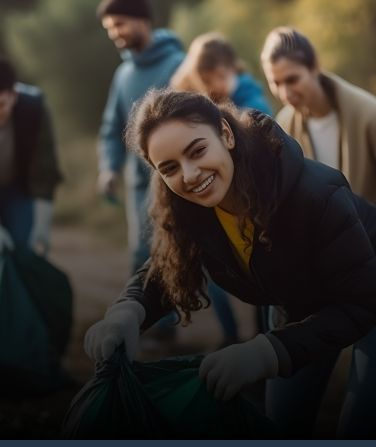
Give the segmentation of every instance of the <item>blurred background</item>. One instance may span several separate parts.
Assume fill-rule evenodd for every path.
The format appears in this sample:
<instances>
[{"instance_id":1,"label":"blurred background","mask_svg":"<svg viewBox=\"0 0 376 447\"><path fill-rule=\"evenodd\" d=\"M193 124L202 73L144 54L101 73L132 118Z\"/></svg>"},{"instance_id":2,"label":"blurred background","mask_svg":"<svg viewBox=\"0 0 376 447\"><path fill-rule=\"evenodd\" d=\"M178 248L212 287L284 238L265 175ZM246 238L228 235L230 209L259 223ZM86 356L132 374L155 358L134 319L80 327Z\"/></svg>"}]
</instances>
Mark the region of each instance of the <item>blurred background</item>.
<instances>
[{"instance_id":1,"label":"blurred background","mask_svg":"<svg viewBox=\"0 0 376 447\"><path fill-rule=\"evenodd\" d=\"M19 81L42 87L53 117L64 181L58 189L52 239L51 259L69 274L75 293L75 323L71 343L65 358L65 365L78 384L76 388L38 400L14 403L0 401L0 437L49 438L55 437L70 401L79 388L93 374L93 365L83 351L83 336L89 326L102 317L108 304L116 299L123 287L127 276L125 212L122 199L117 207L102 202L96 191L97 167L96 140L110 83L120 57L95 15L95 9L100 0L0 0L0 53L7 54L17 69ZM376 95L376 0L370 0L203 0L149 0L155 15L154 27L170 27L183 39L186 48L197 35L210 31L220 31L232 42L240 57L247 63L249 71L262 82L276 113L282 105L272 98L262 72L259 59L264 39L272 28L282 25L294 26L309 38L317 50L323 67ZM332 379L317 424L315 437L323 439L333 437L347 375L350 351L346 349ZM205 352L218 344L221 332L210 308L196 317L195 324L186 329L179 329L180 341L194 352ZM246 340L250 335L242 303L233 302L241 329L241 336ZM139 360L153 359L152 354L140 352ZM211 324L200 325L199 320L204 321Z\"/></svg>"},{"instance_id":2,"label":"blurred background","mask_svg":"<svg viewBox=\"0 0 376 447\"><path fill-rule=\"evenodd\" d=\"M124 228L125 222L123 209L110 208L100 204L94 187L97 175L95 142L110 83L114 72L120 61L119 55L95 15L97 0L66 0L59 2L52 0L0 0L0 49L10 56L16 67L21 81L40 86L45 92L53 117L59 145L59 154L66 181L59 187L55 220L58 225L82 225L98 230L119 244L126 244ZM292 25L310 38L320 57L323 68L333 72L376 95L376 2L372 0L265 0L261 2L253 0L150 0L155 16L154 26L168 26L180 35L187 47L196 36L211 30L219 30L232 42L240 57L246 61L251 72L265 84L265 92L269 93L259 62L260 53L265 37L272 28L279 25ZM282 105L274 101L274 108L276 113Z\"/></svg>"}]
</instances>

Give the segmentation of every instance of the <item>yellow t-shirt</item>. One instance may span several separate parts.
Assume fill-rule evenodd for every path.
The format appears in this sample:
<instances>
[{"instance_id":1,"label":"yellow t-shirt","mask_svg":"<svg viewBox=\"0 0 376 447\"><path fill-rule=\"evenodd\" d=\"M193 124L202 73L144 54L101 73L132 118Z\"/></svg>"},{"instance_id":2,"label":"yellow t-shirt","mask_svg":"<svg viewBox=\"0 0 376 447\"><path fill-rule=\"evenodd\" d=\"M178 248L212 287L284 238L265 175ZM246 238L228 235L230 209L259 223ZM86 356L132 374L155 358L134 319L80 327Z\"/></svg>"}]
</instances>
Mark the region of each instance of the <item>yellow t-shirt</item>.
<instances>
[{"instance_id":1,"label":"yellow t-shirt","mask_svg":"<svg viewBox=\"0 0 376 447\"><path fill-rule=\"evenodd\" d=\"M245 250L246 242L242 240L237 228L237 217L226 212L217 206L215 206L214 209L217 216L228 237L240 258L249 272L249 262L252 251L252 245ZM253 242L254 227L251 221L247 218L247 224L245 233Z\"/></svg>"}]
</instances>

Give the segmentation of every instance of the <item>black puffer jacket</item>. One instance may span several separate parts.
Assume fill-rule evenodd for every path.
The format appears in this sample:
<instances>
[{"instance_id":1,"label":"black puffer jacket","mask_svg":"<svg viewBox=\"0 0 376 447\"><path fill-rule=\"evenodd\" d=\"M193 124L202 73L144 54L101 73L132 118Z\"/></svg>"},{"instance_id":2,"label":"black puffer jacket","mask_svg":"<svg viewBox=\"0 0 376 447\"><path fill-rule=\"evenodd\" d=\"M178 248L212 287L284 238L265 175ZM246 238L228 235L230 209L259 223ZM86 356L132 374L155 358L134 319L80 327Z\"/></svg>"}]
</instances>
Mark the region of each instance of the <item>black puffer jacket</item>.
<instances>
[{"instance_id":1,"label":"black puffer jacket","mask_svg":"<svg viewBox=\"0 0 376 447\"><path fill-rule=\"evenodd\" d=\"M258 239L259 233L255 231L253 249L250 262L259 284L258 288L249 282L238 265L223 229L212 208L205 208L187 201L186 208L191 230L203 251L203 262L212 279L221 287L244 302L259 306L272 305L278 306L287 317L286 324L267 334L276 350L278 358L285 371L279 374L286 377L294 374L304 366L352 344L367 334L376 324L376 258L374 250L376 246L376 207L352 193L349 184L341 172L309 159L304 158L300 146L290 137L284 133L282 155L282 183L278 211L274 217L269 235L273 245L271 251L267 251ZM146 318L142 328L148 328L165 314L159 301L162 293L157 284L151 283L143 290L142 281L148 267L148 262L128 283L119 300L135 298L146 308Z\"/></svg>"},{"instance_id":2,"label":"black puffer jacket","mask_svg":"<svg viewBox=\"0 0 376 447\"><path fill-rule=\"evenodd\" d=\"M25 193L33 197L37 197L52 200L56 186L61 181L62 177L59 170L54 139L50 117L44 102L43 95L40 89L36 87L18 83L15 88L19 95L18 101L13 110L13 118L15 138L16 166L17 166L15 183L23 189Z\"/></svg>"}]
</instances>

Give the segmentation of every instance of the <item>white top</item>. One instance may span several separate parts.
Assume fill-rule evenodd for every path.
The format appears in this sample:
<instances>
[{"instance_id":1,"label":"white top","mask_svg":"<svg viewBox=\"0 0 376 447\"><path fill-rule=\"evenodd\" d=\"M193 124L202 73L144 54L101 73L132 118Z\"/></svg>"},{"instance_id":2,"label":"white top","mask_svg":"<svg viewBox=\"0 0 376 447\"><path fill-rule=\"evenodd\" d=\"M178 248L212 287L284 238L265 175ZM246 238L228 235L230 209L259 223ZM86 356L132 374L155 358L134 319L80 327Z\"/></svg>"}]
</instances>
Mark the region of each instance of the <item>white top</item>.
<instances>
[{"instance_id":1,"label":"white top","mask_svg":"<svg viewBox=\"0 0 376 447\"><path fill-rule=\"evenodd\" d=\"M11 120L7 120L7 121L0 129L0 186L3 186L7 184L12 180L14 173L14 135L13 124Z\"/></svg>"},{"instance_id":2,"label":"white top","mask_svg":"<svg viewBox=\"0 0 376 447\"><path fill-rule=\"evenodd\" d=\"M308 131L312 142L316 160L336 169L339 169L339 125L338 114L333 110L326 116L318 118L308 117L307 120Z\"/></svg>"}]
</instances>

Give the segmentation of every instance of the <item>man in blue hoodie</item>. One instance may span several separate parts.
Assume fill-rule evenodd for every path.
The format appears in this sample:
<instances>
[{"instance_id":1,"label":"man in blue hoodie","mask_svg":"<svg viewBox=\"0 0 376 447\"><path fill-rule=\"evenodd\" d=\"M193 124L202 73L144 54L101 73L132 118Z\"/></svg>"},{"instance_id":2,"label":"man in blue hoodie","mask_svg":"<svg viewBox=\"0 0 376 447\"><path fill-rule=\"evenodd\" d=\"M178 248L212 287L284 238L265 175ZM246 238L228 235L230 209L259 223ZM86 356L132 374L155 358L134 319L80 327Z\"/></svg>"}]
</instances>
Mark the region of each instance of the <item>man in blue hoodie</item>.
<instances>
[{"instance_id":1,"label":"man in blue hoodie","mask_svg":"<svg viewBox=\"0 0 376 447\"><path fill-rule=\"evenodd\" d=\"M127 118L133 104L152 87L161 88L168 85L172 76L185 57L181 43L173 33L165 29L158 29L153 32L151 28L151 15L145 0L104 0L98 5L97 14L108 33L109 37L120 51L123 61L115 73L103 119L101 131L99 151L100 159L100 173L98 181L99 192L111 199L115 198L123 165L125 165L126 201L126 212L128 228L128 247L130 254L130 272L133 276L150 256L148 242L148 219L146 202L149 192L149 172L143 162L131 153L126 153L122 137ZM214 305L225 335L224 346L238 341L236 324L224 292L211 282L209 289ZM168 325L175 322L175 314L171 313L158 323L157 335L160 340L170 341L174 339L175 328Z\"/></svg>"},{"instance_id":2,"label":"man in blue hoodie","mask_svg":"<svg viewBox=\"0 0 376 447\"><path fill-rule=\"evenodd\" d=\"M101 193L111 199L115 198L122 170L125 163L126 209L128 229L128 245L131 256L131 273L134 274L137 269L141 267L149 255L146 233L148 222L145 203L148 196L149 172L141 161L132 154L126 152L122 138L123 130L133 103L139 99L152 87L161 88L168 85L171 77L184 58L182 45L175 34L165 29L151 30L151 13L145 0L104 0L98 5L97 14L107 31L108 35L120 52L123 62L118 68L113 79L100 133L99 155L100 159L98 186Z\"/></svg>"}]
</instances>

